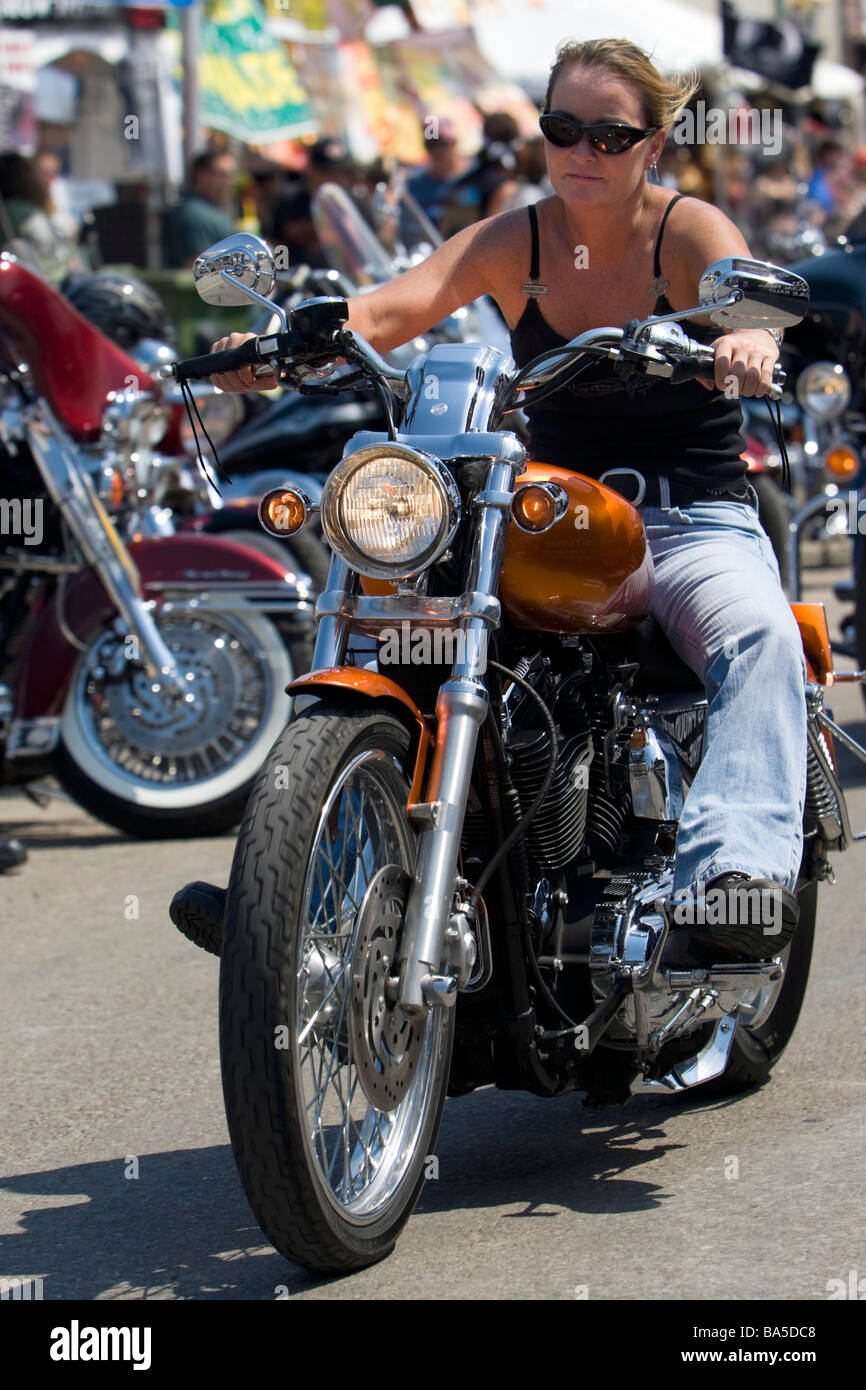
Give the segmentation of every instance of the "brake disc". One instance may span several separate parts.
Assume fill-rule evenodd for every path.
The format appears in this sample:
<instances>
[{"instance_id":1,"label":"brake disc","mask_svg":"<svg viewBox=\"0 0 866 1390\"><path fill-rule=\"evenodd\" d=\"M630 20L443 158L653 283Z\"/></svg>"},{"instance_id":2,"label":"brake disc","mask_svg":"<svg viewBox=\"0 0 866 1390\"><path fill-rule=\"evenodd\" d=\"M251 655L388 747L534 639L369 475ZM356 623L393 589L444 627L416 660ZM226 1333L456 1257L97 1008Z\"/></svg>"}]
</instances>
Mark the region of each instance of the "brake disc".
<instances>
[{"instance_id":1,"label":"brake disc","mask_svg":"<svg viewBox=\"0 0 866 1390\"><path fill-rule=\"evenodd\" d=\"M354 1058L361 1087L368 1101L379 1111L392 1111L401 1103L414 1077L423 1042L427 1016L408 1017L387 999L386 982L396 962L399 933L403 923L410 880L408 873L397 865L386 865L373 878L361 904L352 972L350 1020Z\"/></svg>"}]
</instances>

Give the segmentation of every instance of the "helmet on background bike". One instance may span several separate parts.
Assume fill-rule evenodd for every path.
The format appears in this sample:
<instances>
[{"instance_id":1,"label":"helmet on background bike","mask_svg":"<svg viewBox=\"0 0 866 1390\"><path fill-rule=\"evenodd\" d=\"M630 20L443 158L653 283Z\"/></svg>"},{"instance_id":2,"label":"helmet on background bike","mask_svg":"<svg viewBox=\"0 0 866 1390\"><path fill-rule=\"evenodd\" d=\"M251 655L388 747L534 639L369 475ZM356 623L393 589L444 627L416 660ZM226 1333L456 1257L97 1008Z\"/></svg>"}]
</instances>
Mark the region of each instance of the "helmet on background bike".
<instances>
[{"instance_id":1,"label":"helmet on background bike","mask_svg":"<svg viewBox=\"0 0 866 1390\"><path fill-rule=\"evenodd\" d=\"M93 273L67 278L62 288L65 295L80 314L127 352L145 339L174 343L175 331L161 298L152 288L130 275L116 271L101 270Z\"/></svg>"}]
</instances>

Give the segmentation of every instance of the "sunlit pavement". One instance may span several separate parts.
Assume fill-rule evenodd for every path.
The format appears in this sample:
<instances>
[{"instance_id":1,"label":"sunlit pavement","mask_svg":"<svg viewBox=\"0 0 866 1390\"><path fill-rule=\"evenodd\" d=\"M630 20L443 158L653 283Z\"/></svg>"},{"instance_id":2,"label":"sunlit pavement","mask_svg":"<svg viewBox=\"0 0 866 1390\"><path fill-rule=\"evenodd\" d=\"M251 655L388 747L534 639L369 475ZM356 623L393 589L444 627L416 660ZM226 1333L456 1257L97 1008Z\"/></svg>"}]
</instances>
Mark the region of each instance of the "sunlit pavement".
<instances>
[{"instance_id":1,"label":"sunlit pavement","mask_svg":"<svg viewBox=\"0 0 866 1390\"><path fill-rule=\"evenodd\" d=\"M439 1148L439 1179L429 1181L393 1257L344 1280L320 1281L293 1267L270 1248L247 1207L234 1166L223 1113L217 1046L217 961L178 936L166 913L173 891L192 876L226 882L233 838L138 844L116 835L61 799L42 812L21 794L0 796L0 821L29 844L31 861L18 873L0 878L3 964L0 1010L4 1078L0 1103L0 1277L43 1277L44 1298L242 1298L465 1298L825 1299L829 1281L865 1271L861 1187L866 1081L863 1077L866 842L834 860L838 883L820 889L818 945L800 1026L767 1087L734 1102L637 1097L621 1110L588 1112L574 1096L552 1101L486 1089L447 1103ZM842 750L840 757L854 829L866 829L866 769ZM856 686L833 692L834 716L857 737L866 740L866 707ZM833 625L839 607L827 595L842 571L806 572L806 598L826 598Z\"/></svg>"}]
</instances>

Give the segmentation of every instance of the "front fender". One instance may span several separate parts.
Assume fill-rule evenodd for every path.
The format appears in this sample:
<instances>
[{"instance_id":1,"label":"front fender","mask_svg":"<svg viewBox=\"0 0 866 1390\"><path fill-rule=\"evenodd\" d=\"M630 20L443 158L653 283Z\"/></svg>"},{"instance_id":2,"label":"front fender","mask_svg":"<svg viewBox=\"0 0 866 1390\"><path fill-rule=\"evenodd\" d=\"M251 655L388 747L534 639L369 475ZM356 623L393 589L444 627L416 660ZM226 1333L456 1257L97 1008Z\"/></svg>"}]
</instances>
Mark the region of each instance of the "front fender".
<instances>
[{"instance_id":1,"label":"front fender","mask_svg":"<svg viewBox=\"0 0 866 1390\"><path fill-rule=\"evenodd\" d=\"M214 535L182 532L172 536L154 538L131 543L128 550L141 573L143 593L156 598L162 591L194 588L211 591L217 589L243 592L246 586L274 585L274 596L284 599L297 596L297 578L290 569L264 553Z\"/></svg>"},{"instance_id":2,"label":"front fender","mask_svg":"<svg viewBox=\"0 0 866 1390\"><path fill-rule=\"evenodd\" d=\"M244 596L254 589L258 598L266 585L277 602L301 598L293 574L267 555L212 536L177 535L129 543L128 552L140 572L143 598L158 601L167 593L223 592ZM79 652L68 640L60 625L55 591L34 618L18 659L15 686L15 717L27 719L61 715ZM87 647L111 621L116 612L95 571L89 567L73 577L66 586L63 611L67 627Z\"/></svg>"},{"instance_id":3,"label":"front fender","mask_svg":"<svg viewBox=\"0 0 866 1390\"><path fill-rule=\"evenodd\" d=\"M420 802L428 753L433 741L427 722L416 703L395 681L379 673L356 667L333 667L302 676L288 684L285 692L295 695L302 693L321 695L330 689L358 696L367 701L389 700L397 702L412 715L418 727L419 735L414 769L407 810Z\"/></svg>"}]
</instances>

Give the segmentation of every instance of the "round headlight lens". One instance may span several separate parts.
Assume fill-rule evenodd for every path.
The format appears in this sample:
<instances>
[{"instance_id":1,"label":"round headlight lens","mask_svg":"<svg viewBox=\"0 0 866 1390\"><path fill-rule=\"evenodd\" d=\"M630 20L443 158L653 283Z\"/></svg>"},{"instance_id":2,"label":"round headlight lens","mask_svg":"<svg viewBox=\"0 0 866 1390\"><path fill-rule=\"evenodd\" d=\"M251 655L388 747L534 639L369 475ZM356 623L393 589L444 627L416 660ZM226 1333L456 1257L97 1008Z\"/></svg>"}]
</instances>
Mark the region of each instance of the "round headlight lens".
<instances>
[{"instance_id":1,"label":"round headlight lens","mask_svg":"<svg viewBox=\"0 0 866 1390\"><path fill-rule=\"evenodd\" d=\"M438 460L403 445L373 445L343 459L331 475L325 487L322 502L322 526L333 548L350 566L371 577L392 578L410 577L430 565L447 548L459 520L459 493L449 473Z\"/></svg>"},{"instance_id":2,"label":"round headlight lens","mask_svg":"<svg viewBox=\"0 0 866 1390\"><path fill-rule=\"evenodd\" d=\"M840 418L848 408L852 394L851 382L843 366L829 361L811 363L800 375L796 389L797 400L804 411L822 422L829 422Z\"/></svg>"}]
</instances>

